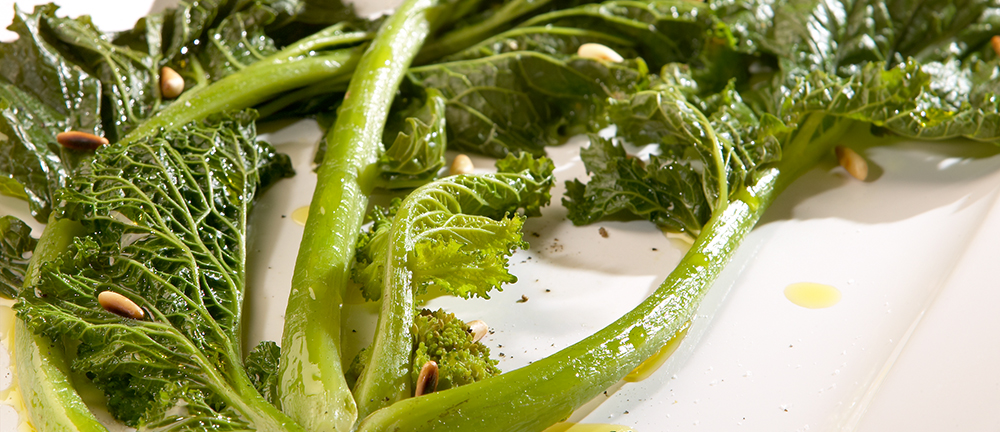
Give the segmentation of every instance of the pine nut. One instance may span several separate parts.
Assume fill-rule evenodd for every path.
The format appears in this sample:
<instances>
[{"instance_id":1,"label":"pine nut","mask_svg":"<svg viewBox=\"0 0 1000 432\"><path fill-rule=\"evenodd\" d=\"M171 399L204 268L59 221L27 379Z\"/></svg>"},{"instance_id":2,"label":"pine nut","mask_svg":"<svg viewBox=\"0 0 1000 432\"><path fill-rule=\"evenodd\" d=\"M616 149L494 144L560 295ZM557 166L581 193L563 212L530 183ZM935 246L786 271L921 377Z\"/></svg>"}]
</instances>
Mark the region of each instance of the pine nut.
<instances>
[{"instance_id":1,"label":"pine nut","mask_svg":"<svg viewBox=\"0 0 1000 432\"><path fill-rule=\"evenodd\" d=\"M473 342L478 342L487 334L488 330L488 326L484 321L480 320L475 320L466 323L469 328L469 332L473 335Z\"/></svg>"},{"instance_id":2,"label":"pine nut","mask_svg":"<svg viewBox=\"0 0 1000 432\"><path fill-rule=\"evenodd\" d=\"M473 172L474 166L471 160L467 155L463 154L458 154L453 161L449 170L450 175L469 174Z\"/></svg>"},{"instance_id":3,"label":"pine nut","mask_svg":"<svg viewBox=\"0 0 1000 432\"><path fill-rule=\"evenodd\" d=\"M74 131L68 131L57 134L56 139L59 144L67 148L78 150L95 150L101 146L109 143L108 139L99 136L84 132Z\"/></svg>"},{"instance_id":4,"label":"pine nut","mask_svg":"<svg viewBox=\"0 0 1000 432\"><path fill-rule=\"evenodd\" d=\"M178 97L183 91L185 87L184 79L172 68L165 66L161 68L160 74L160 85L161 93L164 98L171 99Z\"/></svg>"},{"instance_id":5,"label":"pine nut","mask_svg":"<svg viewBox=\"0 0 1000 432\"><path fill-rule=\"evenodd\" d=\"M438 364L432 360L427 362L422 366L416 382L415 392L414 396L420 396L424 394L432 393L436 390L438 379Z\"/></svg>"},{"instance_id":6,"label":"pine nut","mask_svg":"<svg viewBox=\"0 0 1000 432\"><path fill-rule=\"evenodd\" d=\"M118 293L111 291L103 291L98 296L98 303L107 311L113 313L122 317L137 320L141 320L144 316L144 311L135 303L126 297Z\"/></svg>"},{"instance_id":7,"label":"pine nut","mask_svg":"<svg viewBox=\"0 0 1000 432\"><path fill-rule=\"evenodd\" d=\"M849 148L841 146L837 146L835 149L836 155L839 163L850 175L859 180L863 181L867 178L868 172L868 168L866 160L853 150Z\"/></svg>"},{"instance_id":8,"label":"pine nut","mask_svg":"<svg viewBox=\"0 0 1000 432\"><path fill-rule=\"evenodd\" d=\"M624 60L622 56L612 49L604 45L595 43L586 43L581 45L578 49L577 55L584 58L606 61L614 63L619 63Z\"/></svg>"}]
</instances>

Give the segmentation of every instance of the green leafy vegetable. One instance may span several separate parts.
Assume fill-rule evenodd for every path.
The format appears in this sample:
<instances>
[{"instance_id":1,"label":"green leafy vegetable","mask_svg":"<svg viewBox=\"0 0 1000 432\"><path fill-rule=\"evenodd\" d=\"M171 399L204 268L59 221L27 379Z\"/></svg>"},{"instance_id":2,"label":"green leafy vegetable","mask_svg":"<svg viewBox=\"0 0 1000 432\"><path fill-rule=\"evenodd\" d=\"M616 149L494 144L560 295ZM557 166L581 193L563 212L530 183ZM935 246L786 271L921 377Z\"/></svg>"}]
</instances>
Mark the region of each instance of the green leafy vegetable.
<instances>
[{"instance_id":1,"label":"green leafy vegetable","mask_svg":"<svg viewBox=\"0 0 1000 432\"><path fill-rule=\"evenodd\" d=\"M31 236L31 228L21 220L11 216L2 216L0 220L0 296L7 298L14 298L23 284L27 267L31 256L38 241Z\"/></svg>"},{"instance_id":2,"label":"green leafy vegetable","mask_svg":"<svg viewBox=\"0 0 1000 432\"><path fill-rule=\"evenodd\" d=\"M413 320L413 340L410 354L413 359L410 367L408 388L416 389L423 364L433 360L438 366L436 392L486 379L497 375L501 372L497 366L498 361L490 358L490 349L475 340L468 325L453 314L441 310L433 311L422 309L415 312ZM349 384L354 387L365 368L371 361L371 350L364 347L354 359L345 373Z\"/></svg>"},{"instance_id":3,"label":"green leafy vegetable","mask_svg":"<svg viewBox=\"0 0 1000 432\"><path fill-rule=\"evenodd\" d=\"M677 231L697 233L716 208L723 207L731 195L750 179L748 175L763 165L781 159L781 148L776 135L788 129L773 116L766 113L760 117L744 103L732 86L719 93L703 99L696 96L698 89L692 86L695 81L682 70L665 68L663 81L656 85L657 90L637 92L627 100L612 101L611 116L622 138L636 145L659 144L660 154L651 157L648 163L629 157L623 148L593 136L591 147L580 152L592 177L586 186L578 180L568 182L565 203L570 212L569 218L576 224L592 223L603 217L627 211Z\"/></svg>"},{"instance_id":4,"label":"green leafy vegetable","mask_svg":"<svg viewBox=\"0 0 1000 432\"><path fill-rule=\"evenodd\" d=\"M73 172L90 158L90 153L62 148L55 140L55 134L72 129L104 136L110 140L137 141L156 133L161 128L173 128L221 111L242 109L267 100L280 93L327 79L344 84L360 52L355 47L369 38L366 32L353 30L349 24L334 25L278 51L276 42L268 35L288 25L300 5L289 0L245 2L227 1L196 2L141 19L135 28L112 37L99 31L86 16L75 19L56 17L56 5L38 6L30 15L17 10L12 29L20 35L17 41L0 44L0 148L11 157L0 160L0 193L29 200L34 218L45 222L50 211L52 193L66 185ZM160 66L171 65L188 80L188 91L175 101L162 100L159 87ZM256 88L254 92L240 91L246 88ZM222 80L217 87L207 84Z\"/></svg>"},{"instance_id":5,"label":"green leafy vegetable","mask_svg":"<svg viewBox=\"0 0 1000 432\"><path fill-rule=\"evenodd\" d=\"M238 352L240 311L244 291L246 215L258 189L291 172L289 161L264 143L256 142L251 115L238 113L232 117L217 116L126 147L116 145L99 152L92 165L60 194L59 218L80 221L85 232L58 259L40 264L40 276L31 289L23 291L16 309L30 330L57 341L79 341L70 368L89 377L108 396L108 405L115 416L127 424L167 430L184 430L194 424L274 430L300 430L252 389ZM142 319L125 318L103 309L96 299L104 291L118 292L145 310ZM185 408L179 411L172 409L180 402Z\"/></svg>"},{"instance_id":6,"label":"green leafy vegetable","mask_svg":"<svg viewBox=\"0 0 1000 432\"><path fill-rule=\"evenodd\" d=\"M451 12L464 9L460 1L410 0L403 4L385 22L359 61L336 120L326 137L327 152L317 172L317 183L296 262L285 318L278 386L281 408L311 431L348 430L354 424L358 414L357 406L344 378L340 349L340 307L353 260L356 236L360 229L369 194L378 185L378 161L382 151L381 141L391 102L413 58L433 29L447 21Z\"/></svg>"},{"instance_id":7,"label":"green leafy vegetable","mask_svg":"<svg viewBox=\"0 0 1000 432\"><path fill-rule=\"evenodd\" d=\"M489 299L489 292L518 279L507 271L508 258L513 251L528 246L520 237L524 218L508 214L522 207L530 215L539 215L539 208L549 202L548 190L551 186L551 162L544 158L529 168L531 158L525 154L516 158L511 155L500 162L503 169L495 176L465 176L440 180L415 191L405 200L394 200L387 212L377 208L370 214L374 224L359 239L352 276L362 287L363 297L373 301L381 298L389 255L393 242L405 241L406 257L400 257L411 274L411 283L415 295L420 295L432 286L447 293L465 298L476 296ZM400 210L419 216L412 220L396 220ZM393 235L393 229L405 231ZM394 235L407 237L393 239Z\"/></svg>"},{"instance_id":8,"label":"green leafy vegetable","mask_svg":"<svg viewBox=\"0 0 1000 432\"><path fill-rule=\"evenodd\" d=\"M645 2L627 1L610 1L550 12L536 16L522 23L521 27L554 28L578 28L616 37L630 42L641 57L656 68L671 62L688 62L694 60L706 44L706 38L711 35L708 31L712 26L712 16L706 3L680 0L672 1L657 0Z\"/></svg>"},{"instance_id":9,"label":"green leafy vegetable","mask_svg":"<svg viewBox=\"0 0 1000 432\"><path fill-rule=\"evenodd\" d=\"M278 364L280 356L280 348L274 341L262 341L250 352L245 361L246 370L251 382L256 390L260 393L263 398L272 404L277 404L277 399Z\"/></svg>"},{"instance_id":10,"label":"green leafy vegetable","mask_svg":"<svg viewBox=\"0 0 1000 432\"><path fill-rule=\"evenodd\" d=\"M527 215L539 215L541 206L548 204L554 166L546 157L536 160L523 153L519 158L511 155L497 164L498 174L451 176L422 186L394 205L391 218L375 216L377 223L368 234L362 236L359 258L370 261L360 263L355 274L364 287L365 296L372 299L381 297L382 303L376 335L367 355L370 359L353 390L361 412L371 412L412 394L411 369L420 368L414 362L413 322L414 296L432 286L460 297L478 296L488 298L489 291L517 279L507 271L507 260L516 248L526 246L521 237L522 217L513 214L520 208Z\"/></svg>"},{"instance_id":11,"label":"green leafy vegetable","mask_svg":"<svg viewBox=\"0 0 1000 432\"><path fill-rule=\"evenodd\" d=\"M950 46L966 27L987 26L993 18L989 7L968 5L975 18L949 3L875 2L778 2L720 3L714 5L720 25L731 24L729 50L752 59L744 76L737 70L728 76L736 79L719 91L719 75L701 75L697 62L717 57L690 57L688 68L670 64L646 89L612 100L610 111L620 141L657 145L660 153L645 164L626 158L625 148L614 142L595 138L583 157L592 178L587 184L570 182L566 203L575 222L583 223L626 211L671 228L699 233L692 247L669 277L649 298L611 325L554 355L498 377L427 396L405 400L377 412L364 421L358 430L431 430L443 425L454 430L540 430L559 420L621 378L685 328L704 293L773 199L802 173L812 168L849 134L862 134L873 124L895 135L923 138L965 137L1000 142L1000 131L994 127L996 96L992 83L979 77L995 72L996 64L983 62L978 54L937 63L917 60L926 46ZM863 45L880 58L855 50ZM958 43L958 53L976 51Z\"/></svg>"},{"instance_id":12,"label":"green leafy vegetable","mask_svg":"<svg viewBox=\"0 0 1000 432\"><path fill-rule=\"evenodd\" d=\"M422 365L433 360L438 366L438 379L435 391L441 391L483 380L501 374L497 366L498 361L490 358L490 349L481 343L473 341L474 337L467 324L452 314L447 313L442 310L434 311L423 309L414 317L414 339L415 351L413 355L413 365L411 373L412 385L416 385Z\"/></svg>"},{"instance_id":13,"label":"green leafy vegetable","mask_svg":"<svg viewBox=\"0 0 1000 432\"><path fill-rule=\"evenodd\" d=\"M55 5L37 7L34 13L27 14L15 8L15 19L10 29L20 36L15 42L0 43L0 145L6 157L0 159L0 193L29 200L33 217L40 221L46 221L51 211L51 195L66 183L73 169L87 158L86 154L63 148L54 140L57 133L70 129L103 135L101 93L101 84L99 80L62 56L47 38L47 19L55 16Z\"/></svg>"},{"instance_id":14,"label":"green leafy vegetable","mask_svg":"<svg viewBox=\"0 0 1000 432\"><path fill-rule=\"evenodd\" d=\"M384 186L393 188L418 186L433 179L445 164L446 135L445 124L445 111L446 101L436 89L426 89L422 104L416 103L406 109L394 110L385 127L383 142L386 150L380 158L379 166ZM405 97L398 100L405 101Z\"/></svg>"},{"instance_id":15,"label":"green leafy vegetable","mask_svg":"<svg viewBox=\"0 0 1000 432\"><path fill-rule=\"evenodd\" d=\"M525 151L537 155L544 152L544 147L558 143L560 138L578 128L597 130L604 122L601 101L615 93L630 91L641 81L647 71L641 60L616 64L575 57L561 59L531 51L519 51L481 58L411 68L409 76L418 85L439 90L447 99L446 122L448 130L448 141L451 148L501 157L511 152Z\"/></svg>"}]
</instances>

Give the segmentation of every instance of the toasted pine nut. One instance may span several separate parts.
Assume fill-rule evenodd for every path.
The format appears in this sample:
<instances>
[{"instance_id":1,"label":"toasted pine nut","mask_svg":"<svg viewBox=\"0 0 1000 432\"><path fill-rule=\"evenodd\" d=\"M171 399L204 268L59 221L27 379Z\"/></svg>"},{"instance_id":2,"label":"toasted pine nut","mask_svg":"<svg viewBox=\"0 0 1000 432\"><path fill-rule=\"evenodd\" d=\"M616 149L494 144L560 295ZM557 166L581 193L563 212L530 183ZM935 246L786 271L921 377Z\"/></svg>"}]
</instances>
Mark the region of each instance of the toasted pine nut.
<instances>
[{"instance_id":1,"label":"toasted pine nut","mask_svg":"<svg viewBox=\"0 0 1000 432\"><path fill-rule=\"evenodd\" d=\"M57 134L56 139L59 144L67 148L78 150L95 150L101 146L109 143L108 139L103 137L84 132L76 131L68 131Z\"/></svg>"},{"instance_id":2,"label":"toasted pine nut","mask_svg":"<svg viewBox=\"0 0 1000 432\"><path fill-rule=\"evenodd\" d=\"M483 338L487 334L488 330L488 326L484 321L480 320L475 320L466 323L469 328L470 333L473 335L473 342L477 342Z\"/></svg>"},{"instance_id":3,"label":"toasted pine nut","mask_svg":"<svg viewBox=\"0 0 1000 432\"><path fill-rule=\"evenodd\" d=\"M141 320L144 316L144 311L136 304L131 300L121 294L111 291L103 291L98 296L98 302L105 310L120 316L136 320Z\"/></svg>"},{"instance_id":4,"label":"toasted pine nut","mask_svg":"<svg viewBox=\"0 0 1000 432\"><path fill-rule=\"evenodd\" d=\"M866 160L853 150L849 148L841 146L837 146L835 149L836 155L839 163L850 175L859 180L863 181L867 178L868 172L868 168Z\"/></svg>"},{"instance_id":5,"label":"toasted pine nut","mask_svg":"<svg viewBox=\"0 0 1000 432\"><path fill-rule=\"evenodd\" d=\"M472 173L474 169L474 166L471 160L467 155L463 154L459 154L453 161L449 170L450 175L467 174Z\"/></svg>"},{"instance_id":6,"label":"toasted pine nut","mask_svg":"<svg viewBox=\"0 0 1000 432\"><path fill-rule=\"evenodd\" d=\"M991 46L994 51L997 55L1000 55L1000 36L995 35L990 39Z\"/></svg>"},{"instance_id":7,"label":"toasted pine nut","mask_svg":"<svg viewBox=\"0 0 1000 432\"><path fill-rule=\"evenodd\" d=\"M581 45L578 49L577 55L581 57L615 63L619 63L624 60L622 56L612 49L604 45L595 43L586 43Z\"/></svg>"},{"instance_id":8,"label":"toasted pine nut","mask_svg":"<svg viewBox=\"0 0 1000 432\"><path fill-rule=\"evenodd\" d=\"M161 93L164 98L171 99L178 97L183 91L185 87L184 79L172 68L165 66L161 68L160 74L160 85Z\"/></svg>"},{"instance_id":9,"label":"toasted pine nut","mask_svg":"<svg viewBox=\"0 0 1000 432\"><path fill-rule=\"evenodd\" d=\"M432 360L427 362L422 366L417 379L414 396L419 396L430 393L435 391L438 383L438 364Z\"/></svg>"}]
</instances>

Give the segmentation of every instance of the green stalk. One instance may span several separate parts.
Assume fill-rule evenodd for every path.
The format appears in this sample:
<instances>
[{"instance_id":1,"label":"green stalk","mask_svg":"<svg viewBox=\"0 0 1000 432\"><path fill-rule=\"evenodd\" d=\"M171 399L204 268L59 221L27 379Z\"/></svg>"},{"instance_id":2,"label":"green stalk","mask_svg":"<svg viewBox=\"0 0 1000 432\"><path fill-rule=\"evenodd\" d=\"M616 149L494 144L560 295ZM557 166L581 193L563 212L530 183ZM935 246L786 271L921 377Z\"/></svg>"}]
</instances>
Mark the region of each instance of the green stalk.
<instances>
[{"instance_id":1,"label":"green stalk","mask_svg":"<svg viewBox=\"0 0 1000 432\"><path fill-rule=\"evenodd\" d=\"M498 10L481 22L450 32L426 45L420 52L415 61L416 64L424 64L439 58L461 51L493 35L510 27L518 19L552 3L552 0L514 0L506 3Z\"/></svg>"},{"instance_id":2,"label":"green stalk","mask_svg":"<svg viewBox=\"0 0 1000 432\"><path fill-rule=\"evenodd\" d=\"M326 80L342 76L349 76L353 71L361 51L359 48L347 48L322 56L301 58L288 63L257 63L177 100L169 106L141 124L120 141L127 144L138 141L155 133L162 128L170 128L183 125L206 117L212 113L240 110L264 102L277 94Z\"/></svg>"},{"instance_id":3,"label":"green stalk","mask_svg":"<svg viewBox=\"0 0 1000 432\"><path fill-rule=\"evenodd\" d=\"M212 84L202 85L185 93L168 106L127 134L121 141L126 144L139 141L163 128L170 128L202 119L213 113L239 110L262 103L281 93L329 80L347 80L352 75L363 48L352 46L372 38L370 34L363 32L339 33L343 28L344 24L335 24L276 53ZM312 52L332 49L332 51L310 56Z\"/></svg>"},{"instance_id":4,"label":"green stalk","mask_svg":"<svg viewBox=\"0 0 1000 432\"><path fill-rule=\"evenodd\" d=\"M410 372L412 364L413 338L414 293L411 288L413 274L406 266L407 246L413 247L407 240L408 224L394 223L389 235L389 243L386 260L388 266L382 291L381 306L374 339L369 348L371 357L357 381L354 391L359 407L359 418L363 419L375 411L412 395ZM403 205L395 216L395 220L407 220L417 215L412 215L410 207Z\"/></svg>"},{"instance_id":5,"label":"green stalk","mask_svg":"<svg viewBox=\"0 0 1000 432\"><path fill-rule=\"evenodd\" d=\"M829 154L834 143L851 125L852 121L840 121L816 136L816 132L823 119L823 114L813 114L803 129L793 139L795 158L783 158L781 162L758 172L755 183L735 191L729 204L716 210L680 263L654 293L634 309L603 329L579 342L537 362L488 380L402 401L372 414L361 423L358 431L410 431L467 430L480 432L521 431L539 431L570 416L572 412L617 382L685 329L694 316L701 299L732 257L743 239L778 194L799 175L816 165L823 155Z\"/></svg>"},{"instance_id":6,"label":"green stalk","mask_svg":"<svg viewBox=\"0 0 1000 432\"><path fill-rule=\"evenodd\" d=\"M19 318L14 329L15 345L14 352L17 369L18 385L26 406L31 422L39 432L57 431L106 432L107 430L94 416L76 391L70 378L66 355L61 345L56 344L46 337L32 333ZM50 218L50 222L40 238L26 272L23 289L33 290L38 281L42 265L55 259L71 245L75 237L83 233L83 226L74 221Z\"/></svg>"},{"instance_id":7,"label":"green stalk","mask_svg":"<svg viewBox=\"0 0 1000 432\"><path fill-rule=\"evenodd\" d=\"M340 326L343 291L347 284L356 241L370 194L377 184L377 161L382 150L381 137L393 97L409 65L433 27L436 19L444 11L439 0L408 0L385 22L359 62L334 126L326 136L328 151L321 166L294 272L286 313L282 344L278 391L282 409L307 429L313 431L349 431L357 418L357 407L344 378L341 361Z\"/></svg>"}]
</instances>

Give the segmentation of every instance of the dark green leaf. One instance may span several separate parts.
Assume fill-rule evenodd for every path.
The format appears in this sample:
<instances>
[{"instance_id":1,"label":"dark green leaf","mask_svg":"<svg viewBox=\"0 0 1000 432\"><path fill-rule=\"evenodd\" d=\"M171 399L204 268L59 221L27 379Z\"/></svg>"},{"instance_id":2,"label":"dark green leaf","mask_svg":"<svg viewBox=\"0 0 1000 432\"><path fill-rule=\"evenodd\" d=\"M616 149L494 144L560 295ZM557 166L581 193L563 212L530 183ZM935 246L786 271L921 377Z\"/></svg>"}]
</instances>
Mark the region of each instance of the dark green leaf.
<instances>
[{"instance_id":1,"label":"dark green leaf","mask_svg":"<svg viewBox=\"0 0 1000 432\"><path fill-rule=\"evenodd\" d=\"M278 364L280 356L280 348L274 341L261 341L249 354L245 361L246 370L252 384L265 399L272 404L277 404L278 398L277 392L278 374Z\"/></svg>"},{"instance_id":2,"label":"dark green leaf","mask_svg":"<svg viewBox=\"0 0 1000 432\"><path fill-rule=\"evenodd\" d=\"M65 149L56 142L55 135L68 129L103 135L101 95L102 83L78 65L66 59L57 49L47 21L55 16L56 7L52 5L37 6L33 13L28 14L16 9L14 23L9 27L20 36L15 42L0 43L0 151L6 156L0 159L0 193L28 200L33 216L40 221L46 221L51 210L51 197L56 190L65 185L74 168L90 157L89 153Z\"/></svg>"},{"instance_id":3,"label":"dark green leaf","mask_svg":"<svg viewBox=\"0 0 1000 432\"><path fill-rule=\"evenodd\" d=\"M23 285L26 269L37 240L31 237L31 228L20 220L12 216L2 216L0 220L0 296L10 299L15 297Z\"/></svg>"},{"instance_id":4,"label":"dark green leaf","mask_svg":"<svg viewBox=\"0 0 1000 432\"><path fill-rule=\"evenodd\" d=\"M566 182L567 190L563 202L569 211L568 217L574 224L583 225L595 222L606 217L627 213L650 220L659 225L677 231L698 232L711 215L711 208L701 187L701 176L688 165L653 156L648 163L628 156L624 148L607 140L592 135L590 147L581 150L581 156L592 178L585 184L577 180Z\"/></svg>"},{"instance_id":5,"label":"dark green leaf","mask_svg":"<svg viewBox=\"0 0 1000 432\"><path fill-rule=\"evenodd\" d=\"M709 7L706 3L681 0L657 0L648 2L626 1L611 1L551 12L537 16L523 23L521 27L555 27L584 29L593 32L601 33L618 39L631 41L639 55L657 69L665 64L673 62L687 62L695 59L705 45L713 24Z\"/></svg>"},{"instance_id":6,"label":"dark green leaf","mask_svg":"<svg viewBox=\"0 0 1000 432\"><path fill-rule=\"evenodd\" d=\"M439 90L448 100L446 112L449 148L501 157L510 152L524 151L541 155L545 146L557 144L562 136L584 130L595 130L605 124L603 100L616 93L632 91L643 82L646 71L644 63L629 61L617 64L575 57L563 60L534 52L513 52L479 59L451 62L411 69L410 77L418 85Z\"/></svg>"},{"instance_id":7,"label":"dark green leaf","mask_svg":"<svg viewBox=\"0 0 1000 432\"><path fill-rule=\"evenodd\" d=\"M139 123L153 114L160 107L159 70L156 59L145 52L135 51L127 47L116 45L90 21L89 15L73 19L46 15L45 26L50 30L47 35L57 41L60 53L101 81L100 94L105 108L103 122L107 138L115 142Z\"/></svg>"},{"instance_id":8,"label":"dark green leaf","mask_svg":"<svg viewBox=\"0 0 1000 432\"><path fill-rule=\"evenodd\" d=\"M912 57L921 62L942 61L950 57L966 58L982 50L1000 22L999 5L992 1L963 0L959 1L870 0L796 1L757 0L749 1L723 0L712 5L719 17L735 32L741 51L772 54L783 62L783 68L789 70L795 65L809 70L818 69L845 77L858 72L867 62L885 62L892 67Z\"/></svg>"},{"instance_id":9,"label":"dark green leaf","mask_svg":"<svg viewBox=\"0 0 1000 432\"><path fill-rule=\"evenodd\" d=\"M437 177L437 173L445 164L446 136L446 126L445 114L446 100L437 89L427 89L422 102L418 100L403 109L396 110L387 122L383 135L383 141L387 148L380 158L379 166L385 187L394 188L419 186ZM404 103L403 98L398 98Z\"/></svg>"},{"instance_id":10,"label":"dark green leaf","mask_svg":"<svg viewBox=\"0 0 1000 432\"><path fill-rule=\"evenodd\" d=\"M18 313L31 329L58 341L80 343L70 368L91 378L107 395L109 407L118 418L131 425L144 424L151 429L182 430L189 421L215 428L256 428L278 430L277 424L286 421L253 390L238 358L240 312L245 286L245 241L247 213L259 189L291 171L287 156L276 154L267 143L256 142L252 115L240 112L232 117L217 116L127 146L113 145L98 153L96 159L59 194L59 217L80 221L89 234L78 238L68 254L43 266L39 284L19 298ZM102 291L113 291L128 297L146 312L142 320L124 318L103 309L96 300ZM180 402L188 409L162 417Z\"/></svg>"}]
</instances>

